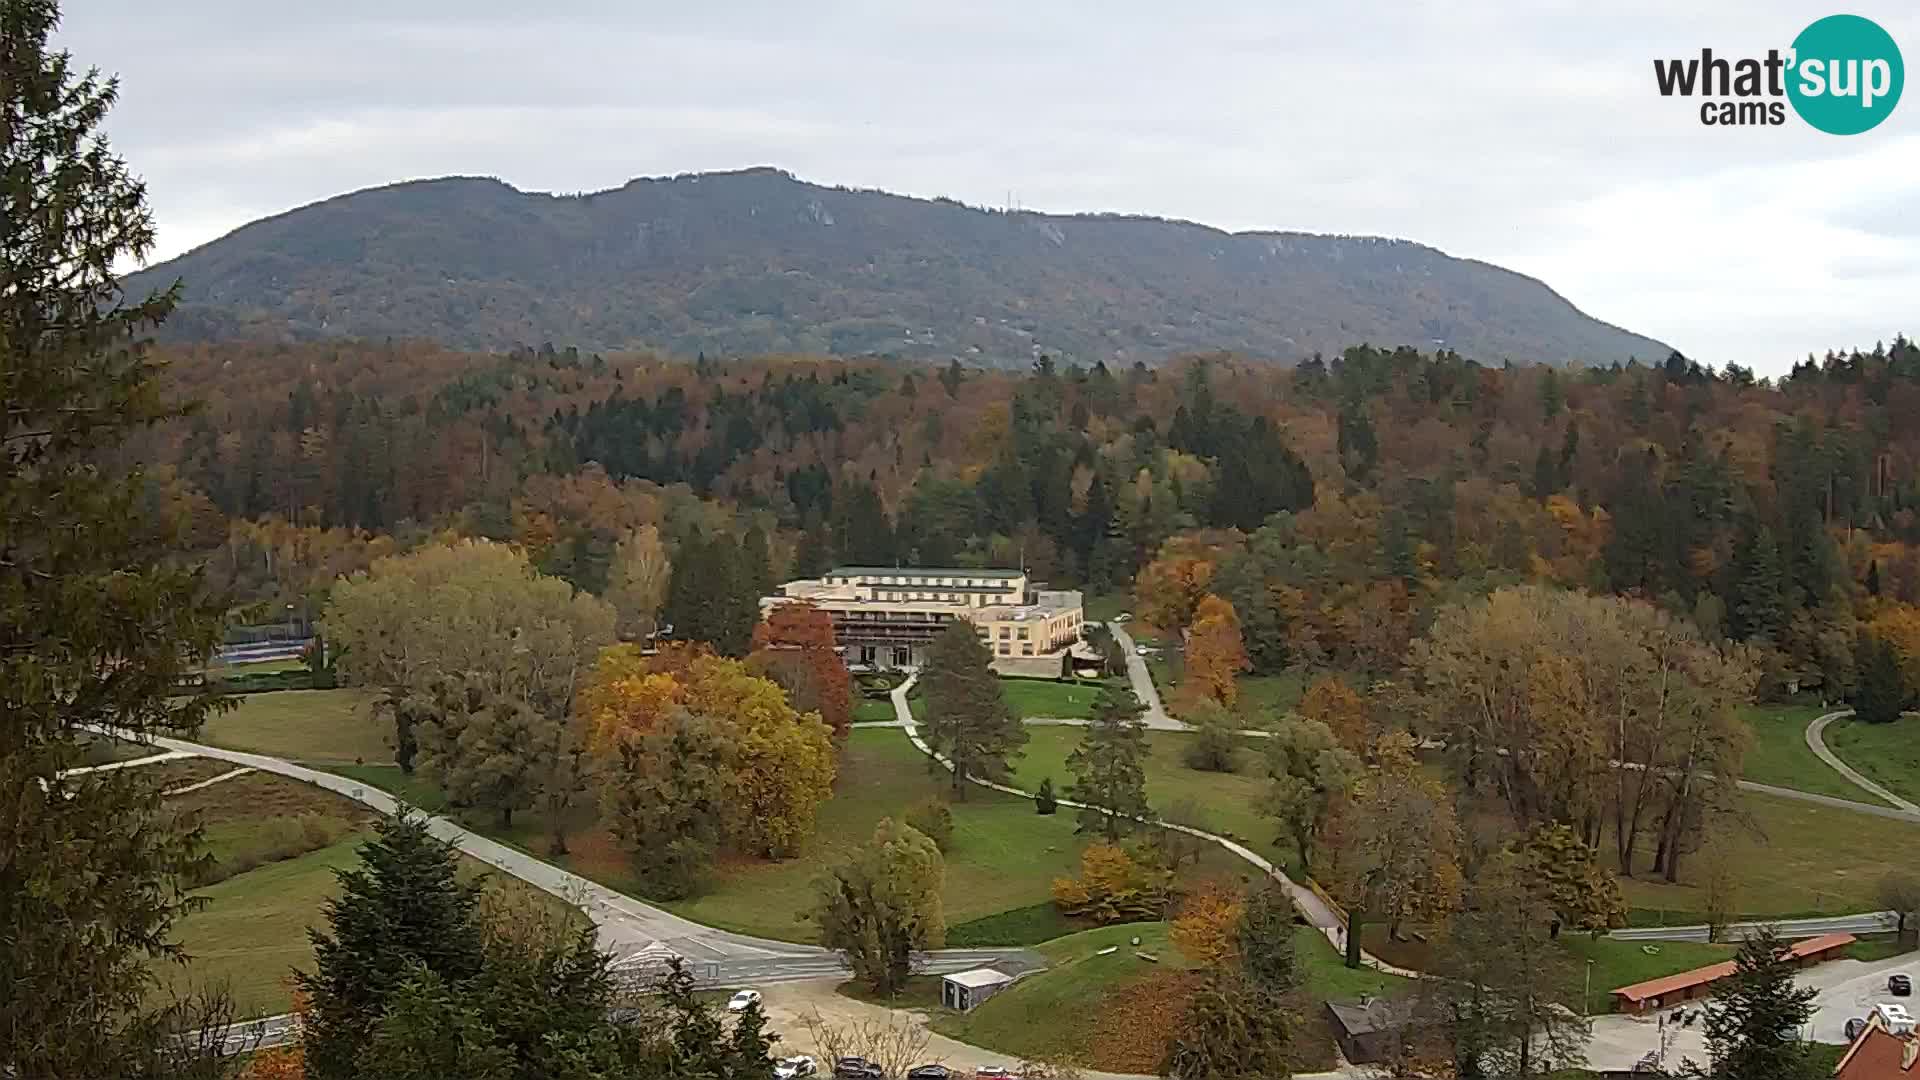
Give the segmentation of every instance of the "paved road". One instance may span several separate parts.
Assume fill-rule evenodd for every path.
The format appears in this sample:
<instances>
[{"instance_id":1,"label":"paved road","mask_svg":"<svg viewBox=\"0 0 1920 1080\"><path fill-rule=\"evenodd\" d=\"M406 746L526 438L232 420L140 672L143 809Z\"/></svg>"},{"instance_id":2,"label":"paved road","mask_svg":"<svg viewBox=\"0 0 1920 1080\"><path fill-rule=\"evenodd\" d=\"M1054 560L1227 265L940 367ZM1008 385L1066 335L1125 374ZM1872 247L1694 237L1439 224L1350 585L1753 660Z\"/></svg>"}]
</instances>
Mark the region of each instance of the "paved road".
<instances>
[{"instance_id":1,"label":"paved road","mask_svg":"<svg viewBox=\"0 0 1920 1080\"><path fill-rule=\"evenodd\" d=\"M1134 641L1126 631L1125 624L1117 622L1107 622L1107 626L1124 652L1130 682L1135 695L1147 707L1141 721L1147 728L1156 730L1185 731L1192 730L1189 726L1169 715L1166 711L1143 658L1139 654Z\"/></svg>"},{"instance_id":2,"label":"paved road","mask_svg":"<svg viewBox=\"0 0 1920 1080\"><path fill-rule=\"evenodd\" d=\"M1724 927L1724 938L1729 941L1743 940L1764 928L1771 928L1778 936L1788 939L1808 938L1834 933L1864 934L1894 932L1898 926L1898 915L1890 910L1858 914L1812 918L1732 923ZM1706 942L1710 940L1710 928L1704 924L1666 927L1631 927L1612 931L1607 935L1616 940L1645 941Z\"/></svg>"},{"instance_id":3,"label":"paved road","mask_svg":"<svg viewBox=\"0 0 1920 1080\"><path fill-rule=\"evenodd\" d=\"M1851 716L1854 710L1844 709L1817 717L1808 726L1805 733L1806 744L1818 757L1852 783L1866 791L1907 813L1920 814L1920 806L1895 794L1858 772L1831 752L1824 742L1823 732L1833 721Z\"/></svg>"}]
</instances>

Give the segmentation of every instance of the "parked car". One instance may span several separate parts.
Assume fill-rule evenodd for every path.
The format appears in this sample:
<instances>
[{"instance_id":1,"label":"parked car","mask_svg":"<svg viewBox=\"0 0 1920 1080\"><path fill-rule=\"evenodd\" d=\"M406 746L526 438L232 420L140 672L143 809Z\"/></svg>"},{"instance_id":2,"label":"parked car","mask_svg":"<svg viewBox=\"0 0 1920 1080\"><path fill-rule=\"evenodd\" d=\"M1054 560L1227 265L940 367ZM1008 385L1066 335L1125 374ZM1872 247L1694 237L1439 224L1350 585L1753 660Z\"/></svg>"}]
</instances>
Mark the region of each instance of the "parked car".
<instances>
[{"instance_id":1,"label":"parked car","mask_svg":"<svg viewBox=\"0 0 1920 1080\"><path fill-rule=\"evenodd\" d=\"M1122 612L1117 615L1113 621L1123 623L1131 621L1132 617L1131 613L1127 612Z\"/></svg>"},{"instance_id":2,"label":"parked car","mask_svg":"<svg viewBox=\"0 0 1920 1080\"><path fill-rule=\"evenodd\" d=\"M774 1076L779 1080L797 1080L815 1075L817 1071L816 1063L810 1056L800 1055L782 1059L777 1062L774 1069Z\"/></svg>"},{"instance_id":3,"label":"parked car","mask_svg":"<svg viewBox=\"0 0 1920 1080\"><path fill-rule=\"evenodd\" d=\"M1845 1038L1850 1043L1856 1040L1866 1025L1866 1020L1856 1017L1847 1020L1844 1029Z\"/></svg>"},{"instance_id":4,"label":"parked car","mask_svg":"<svg viewBox=\"0 0 1920 1080\"><path fill-rule=\"evenodd\" d=\"M727 1002L726 1008L728 1012L743 1012L751 1005L755 1005L761 1002L762 998L760 992L753 990L742 990L735 993Z\"/></svg>"},{"instance_id":5,"label":"parked car","mask_svg":"<svg viewBox=\"0 0 1920 1080\"><path fill-rule=\"evenodd\" d=\"M936 1064L918 1066L907 1073L907 1080L954 1080L959 1075L944 1065Z\"/></svg>"},{"instance_id":6,"label":"parked car","mask_svg":"<svg viewBox=\"0 0 1920 1080\"><path fill-rule=\"evenodd\" d=\"M1890 994L1902 997L1912 995L1912 985L1910 977L1903 973L1896 973L1888 977L1888 989Z\"/></svg>"},{"instance_id":7,"label":"parked car","mask_svg":"<svg viewBox=\"0 0 1920 1080\"><path fill-rule=\"evenodd\" d=\"M996 1065L987 1065L976 1068L975 1075L978 1080L1019 1080L1018 1076L1011 1070L1005 1067Z\"/></svg>"},{"instance_id":8,"label":"parked car","mask_svg":"<svg viewBox=\"0 0 1920 1080\"><path fill-rule=\"evenodd\" d=\"M1143 657L1150 655L1151 651L1148 646L1142 645L1136 645L1136 654Z\"/></svg>"},{"instance_id":9,"label":"parked car","mask_svg":"<svg viewBox=\"0 0 1920 1080\"><path fill-rule=\"evenodd\" d=\"M860 1057L843 1057L836 1060L834 1067L834 1076L840 1080L884 1080L885 1074L879 1065Z\"/></svg>"}]
</instances>

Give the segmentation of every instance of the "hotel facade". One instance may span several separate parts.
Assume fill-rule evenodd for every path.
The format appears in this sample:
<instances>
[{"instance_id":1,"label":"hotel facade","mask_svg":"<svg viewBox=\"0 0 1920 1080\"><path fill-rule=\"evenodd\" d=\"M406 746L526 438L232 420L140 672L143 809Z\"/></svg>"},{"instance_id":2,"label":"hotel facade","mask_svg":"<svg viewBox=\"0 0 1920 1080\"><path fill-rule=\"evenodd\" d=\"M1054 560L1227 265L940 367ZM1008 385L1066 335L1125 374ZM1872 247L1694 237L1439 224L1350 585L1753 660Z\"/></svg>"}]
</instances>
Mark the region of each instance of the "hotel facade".
<instances>
[{"instance_id":1,"label":"hotel facade","mask_svg":"<svg viewBox=\"0 0 1920 1080\"><path fill-rule=\"evenodd\" d=\"M815 579L801 579L781 584L779 594L762 599L762 613L783 603L805 601L828 614L848 665L881 669L916 669L925 662L927 646L955 619L966 619L994 655L994 668L1001 673L1050 677L1059 674L1063 656L1081 640L1084 621L1080 591L1037 589L1023 571L952 568L838 567Z\"/></svg>"}]
</instances>

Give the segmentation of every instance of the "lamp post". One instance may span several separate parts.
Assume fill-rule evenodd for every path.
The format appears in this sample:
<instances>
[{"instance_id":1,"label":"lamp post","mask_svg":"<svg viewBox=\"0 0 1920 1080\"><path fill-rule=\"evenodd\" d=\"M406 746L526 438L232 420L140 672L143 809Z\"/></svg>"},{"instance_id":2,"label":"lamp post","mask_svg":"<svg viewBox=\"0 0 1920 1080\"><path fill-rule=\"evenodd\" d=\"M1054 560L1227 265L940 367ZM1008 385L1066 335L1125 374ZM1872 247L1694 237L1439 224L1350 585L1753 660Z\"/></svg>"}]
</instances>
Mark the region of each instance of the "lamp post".
<instances>
[{"instance_id":1,"label":"lamp post","mask_svg":"<svg viewBox=\"0 0 1920 1080\"><path fill-rule=\"evenodd\" d=\"M1588 959L1586 963L1585 988L1583 992L1583 1018L1590 1018L1590 1004L1591 982L1594 960Z\"/></svg>"}]
</instances>

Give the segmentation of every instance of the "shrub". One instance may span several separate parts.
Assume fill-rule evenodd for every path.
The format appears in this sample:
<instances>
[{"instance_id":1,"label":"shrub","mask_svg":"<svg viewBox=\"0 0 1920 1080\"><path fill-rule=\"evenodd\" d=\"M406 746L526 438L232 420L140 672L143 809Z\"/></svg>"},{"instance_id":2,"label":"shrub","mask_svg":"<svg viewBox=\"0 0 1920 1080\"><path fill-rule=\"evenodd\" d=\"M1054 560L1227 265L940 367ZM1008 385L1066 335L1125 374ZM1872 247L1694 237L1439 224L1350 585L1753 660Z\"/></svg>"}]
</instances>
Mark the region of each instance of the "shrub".
<instances>
[{"instance_id":1,"label":"shrub","mask_svg":"<svg viewBox=\"0 0 1920 1080\"><path fill-rule=\"evenodd\" d=\"M1034 799L1036 806L1036 812L1041 815L1052 815L1056 813L1058 808L1058 800L1055 794L1052 780L1050 776L1043 778L1035 794Z\"/></svg>"},{"instance_id":2,"label":"shrub","mask_svg":"<svg viewBox=\"0 0 1920 1080\"><path fill-rule=\"evenodd\" d=\"M907 825L930 838L943 854L950 850L954 830L952 814L946 802L936 797L927 799L912 806L905 812L904 819Z\"/></svg>"},{"instance_id":3,"label":"shrub","mask_svg":"<svg viewBox=\"0 0 1920 1080\"><path fill-rule=\"evenodd\" d=\"M1183 751L1183 760L1188 767L1198 771L1232 773L1238 770L1239 748L1235 732L1223 723L1211 720L1201 724Z\"/></svg>"}]
</instances>

